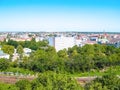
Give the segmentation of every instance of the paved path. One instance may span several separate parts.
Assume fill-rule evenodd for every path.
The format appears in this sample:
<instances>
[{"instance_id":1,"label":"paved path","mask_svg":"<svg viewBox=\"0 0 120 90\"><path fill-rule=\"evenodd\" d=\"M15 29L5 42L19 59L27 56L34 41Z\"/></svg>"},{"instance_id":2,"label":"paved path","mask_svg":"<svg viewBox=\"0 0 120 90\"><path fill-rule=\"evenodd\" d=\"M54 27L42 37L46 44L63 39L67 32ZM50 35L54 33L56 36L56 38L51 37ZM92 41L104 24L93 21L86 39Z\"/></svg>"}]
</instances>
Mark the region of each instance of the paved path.
<instances>
[{"instance_id":1,"label":"paved path","mask_svg":"<svg viewBox=\"0 0 120 90\"><path fill-rule=\"evenodd\" d=\"M15 76L0 76L0 82L8 83L13 84L17 82L19 80L26 79L30 81L31 81L36 77L27 77Z\"/></svg>"},{"instance_id":2,"label":"paved path","mask_svg":"<svg viewBox=\"0 0 120 90\"><path fill-rule=\"evenodd\" d=\"M76 79L80 85L81 84L83 86L87 83L95 79L96 78L98 77L94 76L92 77L77 77Z\"/></svg>"},{"instance_id":3,"label":"paved path","mask_svg":"<svg viewBox=\"0 0 120 90\"><path fill-rule=\"evenodd\" d=\"M8 83L13 84L17 82L19 80L26 79L30 81L31 81L37 77L29 76L10 76L0 75L0 82ZM76 79L79 83L84 85L85 84L88 82L89 82L95 79L97 77L93 76L95 77L76 77Z\"/></svg>"}]
</instances>

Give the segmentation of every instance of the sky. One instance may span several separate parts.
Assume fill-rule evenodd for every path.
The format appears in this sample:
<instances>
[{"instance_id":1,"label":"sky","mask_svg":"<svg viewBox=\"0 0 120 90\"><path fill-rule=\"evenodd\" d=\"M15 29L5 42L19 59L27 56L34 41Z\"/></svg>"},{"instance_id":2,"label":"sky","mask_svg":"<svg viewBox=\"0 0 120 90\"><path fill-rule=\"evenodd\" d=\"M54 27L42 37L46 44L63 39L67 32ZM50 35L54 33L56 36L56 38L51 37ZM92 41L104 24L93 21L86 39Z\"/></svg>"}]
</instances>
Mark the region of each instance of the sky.
<instances>
[{"instance_id":1,"label":"sky","mask_svg":"<svg viewBox=\"0 0 120 90\"><path fill-rule=\"evenodd\" d=\"M47 31L51 32L54 31L67 31L92 32L104 32L102 31L111 32L120 32L120 0L0 0L0 31Z\"/></svg>"}]
</instances>

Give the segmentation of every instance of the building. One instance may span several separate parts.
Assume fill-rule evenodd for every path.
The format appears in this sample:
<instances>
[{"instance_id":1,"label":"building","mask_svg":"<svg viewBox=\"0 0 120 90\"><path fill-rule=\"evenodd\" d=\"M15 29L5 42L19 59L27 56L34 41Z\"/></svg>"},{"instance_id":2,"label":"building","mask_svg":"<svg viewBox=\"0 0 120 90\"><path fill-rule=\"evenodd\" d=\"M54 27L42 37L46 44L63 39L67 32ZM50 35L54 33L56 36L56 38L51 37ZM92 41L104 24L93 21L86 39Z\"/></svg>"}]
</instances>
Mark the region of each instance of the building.
<instances>
[{"instance_id":1,"label":"building","mask_svg":"<svg viewBox=\"0 0 120 90\"><path fill-rule=\"evenodd\" d=\"M96 35L93 35L89 36L90 41L98 41L99 37Z\"/></svg>"},{"instance_id":2,"label":"building","mask_svg":"<svg viewBox=\"0 0 120 90\"><path fill-rule=\"evenodd\" d=\"M105 38L101 39L98 39L98 43L101 44L105 44L109 42L109 40Z\"/></svg>"},{"instance_id":3,"label":"building","mask_svg":"<svg viewBox=\"0 0 120 90\"><path fill-rule=\"evenodd\" d=\"M75 38L73 37L66 37L63 36L59 37L51 37L48 39L49 43L49 45L55 47L56 51L63 50L64 49L68 49L69 47L73 47L75 44Z\"/></svg>"},{"instance_id":4,"label":"building","mask_svg":"<svg viewBox=\"0 0 120 90\"><path fill-rule=\"evenodd\" d=\"M75 42L76 45L80 47L82 47L83 46L82 41L81 39L76 39Z\"/></svg>"},{"instance_id":5,"label":"building","mask_svg":"<svg viewBox=\"0 0 120 90\"><path fill-rule=\"evenodd\" d=\"M5 53L1 50L0 51L0 58L2 58L9 59L10 57L10 55Z\"/></svg>"},{"instance_id":6,"label":"building","mask_svg":"<svg viewBox=\"0 0 120 90\"><path fill-rule=\"evenodd\" d=\"M42 37L36 37L35 40L36 42L43 41L45 39Z\"/></svg>"},{"instance_id":7,"label":"building","mask_svg":"<svg viewBox=\"0 0 120 90\"><path fill-rule=\"evenodd\" d=\"M107 45L111 45L119 48L120 46L120 38L116 39L117 38L114 38L110 40L108 44L107 42Z\"/></svg>"},{"instance_id":8,"label":"building","mask_svg":"<svg viewBox=\"0 0 120 90\"><path fill-rule=\"evenodd\" d=\"M16 41L20 42L18 41L31 41L33 39L31 38L26 38L22 37L24 38L10 38L10 40Z\"/></svg>"},{"instance_id":9,"label":"building","mask_svg":"<svg viewBox=\"0 0 120 90\"><path fill-rule=\"evenodd\" d=\"M23 50L24 52L24 56L29 56L32 51L32 50L28 48L24 48Z\"/></svg>"}]
</instances>

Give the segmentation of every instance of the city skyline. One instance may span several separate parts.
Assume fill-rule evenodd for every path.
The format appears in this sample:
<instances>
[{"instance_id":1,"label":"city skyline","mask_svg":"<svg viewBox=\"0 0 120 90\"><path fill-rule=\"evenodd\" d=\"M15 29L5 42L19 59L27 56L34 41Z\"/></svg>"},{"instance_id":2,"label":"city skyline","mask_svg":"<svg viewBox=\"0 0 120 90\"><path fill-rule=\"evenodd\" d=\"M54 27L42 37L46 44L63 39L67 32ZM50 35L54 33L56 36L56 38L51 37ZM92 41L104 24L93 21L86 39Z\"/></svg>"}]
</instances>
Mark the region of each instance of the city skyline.
<instances>
[{"instance_id":1,"label":"city skyline","mask_svg":"<svg viewBox=\"0 0 120 90\"><path fill-rule=\"evenodd\" d=\"M120 5L119 7L120 1L118 0L73 0L0 0L0 31L46 31L50 32L55 31L67 31L92 32L103 32L104 30L107 32L119 32L120 28L120 24L119 26L120 20Z\"/></svg>"}]
</instances>

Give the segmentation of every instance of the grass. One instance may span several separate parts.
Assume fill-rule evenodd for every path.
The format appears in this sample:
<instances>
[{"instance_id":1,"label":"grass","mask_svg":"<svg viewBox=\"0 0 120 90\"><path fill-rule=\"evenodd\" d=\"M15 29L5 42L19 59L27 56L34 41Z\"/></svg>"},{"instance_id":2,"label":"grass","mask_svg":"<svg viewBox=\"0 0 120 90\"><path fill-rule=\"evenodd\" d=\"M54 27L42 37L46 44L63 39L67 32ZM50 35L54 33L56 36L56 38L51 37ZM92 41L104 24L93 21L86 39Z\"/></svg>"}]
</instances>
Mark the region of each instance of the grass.
<instances>
[{"instance_id":1,"label":"grass","mask_svg":"<svg viewBox=\"0 0 120 90\"><path fill-rule=\"evenodd\" d=\"M80 73L68 74L68 73L63 73L63 74L65 74L71 77L89 77L89 76L101 76L112 73L111 74L120 75L120 66L112 66L112 67L109 67L105 69L104 71L103 70L92 70L88 72L79 72ZM13 73L25 74L26 75L30 74L30 75L34 75L36 73L27 69L19 68L17 67L17 68L13 68L13 67L8 68L7 70L5 70L4 72L13 72ZM62 74L62 73L61 74Z\"/></svg>"},{"instance_id":2,"label":"grass","mask_svg":"<svg viewBox=\"0 0 120 90\"><path fill-rule=\"evenodd\" d=\"M27 74L25 75L29 74L31 75L36 74L34 72L27 69L19 68L18 67L16 68L11 67L4 71L5 72L11 72L21 74Z\"/></svg>"},{"instance_id":3,"label":"grass","mask_svg":"<svg viewBox=\"0 0 120 90\"><path fill-rule=\"evenodd\" d=\"M106 68L106 70L105 71L99 70L92 70L88 72L83 72L71 74L68 74L68 76L75 77L83 77L96 76L102 76L107 74L111 74L120 75L120 66L114 66Z\"/></svg>"}]
</instances>

